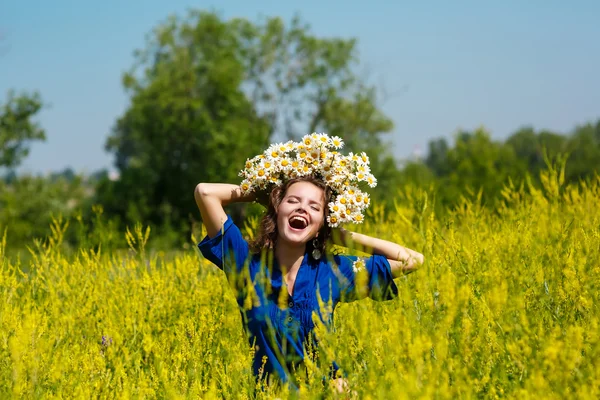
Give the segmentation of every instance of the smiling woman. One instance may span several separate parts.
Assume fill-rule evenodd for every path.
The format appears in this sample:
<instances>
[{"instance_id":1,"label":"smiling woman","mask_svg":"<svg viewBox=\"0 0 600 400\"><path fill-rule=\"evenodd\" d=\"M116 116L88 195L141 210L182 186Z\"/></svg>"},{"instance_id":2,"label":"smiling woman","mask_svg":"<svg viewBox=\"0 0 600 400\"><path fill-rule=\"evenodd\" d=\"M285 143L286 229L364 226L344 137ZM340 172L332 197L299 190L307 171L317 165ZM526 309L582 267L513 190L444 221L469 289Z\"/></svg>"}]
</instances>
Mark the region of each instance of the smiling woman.
<instances>
[{"instance_id":1,"label":"smiling woman","mask_svg":"<svg viewBox=\"0 0 600 400\"><path fill-rule=\"evenodd\" d=\"M247 192L241 186L219 183L199 183L195 191L195 198L208 234L198 245L203 255L218 267L224 271L235 293L250 344L253 348L253 370L257 380L265 384L285 383L294 389L298 387L297 374L306 369L305 358L311 349L317 349L318 339L315 334L313 315L316 314L325 326L330 326L336 306L341 302L349 302L368 297L380 301L394 299L398 292L393 279L416 269L424 261L421 254L391 242L347 231L334 225L331 218L331 210L341 217L352 208L344 206L344 200L357 201L352 189L340 199L332 201L335 193L330 185L313 173L284 180L270 191L266 212L262 219L256 240L248 242L243 238L239 229L225 212L223 207L234 202L256 201L257 192ZM357 248L372 255L365 258L349 255L330 254L325 251L328 243ZM330 377L340 391L344 375L335 360L327 360ZM313 361L323 363L323 356L318 356Z\"/></svg>"},{"instance_id":2,"label":"smiling woman","mask_svg":"<svg viewBox=\"0 0 600 400\"><path fill-rule=\"evenodd\" d=\"M261 220L260 230L256 239L249 244L254 253L266 248L274 249L279 237L283 248L287 245L297 245L302 247L303 251L306 243L306 251L312 254L316 250L323 254L325 245L331 234L331 229L329 225L324 223L330 213L326 206L331 198L331 189L320 180L308 176L289 180L284 185L275 187L270 193L266 216ZM288 254L288 250L280 250L279 254Z\"/></svg>"}]
</instances>

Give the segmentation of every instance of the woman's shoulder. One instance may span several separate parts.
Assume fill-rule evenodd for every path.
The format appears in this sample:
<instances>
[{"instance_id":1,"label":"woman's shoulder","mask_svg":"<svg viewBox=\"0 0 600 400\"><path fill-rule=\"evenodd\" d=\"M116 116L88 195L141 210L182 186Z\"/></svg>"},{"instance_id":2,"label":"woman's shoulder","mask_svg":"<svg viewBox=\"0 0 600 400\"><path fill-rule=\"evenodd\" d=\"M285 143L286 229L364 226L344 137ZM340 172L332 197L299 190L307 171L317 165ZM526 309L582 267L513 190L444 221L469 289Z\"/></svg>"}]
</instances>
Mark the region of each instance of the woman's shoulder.
<instances>
[{"instance_id":1,"label":"woman's shoulder","mask_svg":"<svg viewBox=\"0 0 600 400\"><path fill-rule=\"evenodd\" d=\"M238 227L234 222L230 215L227 215L227 219L223 222L222 226L216 234L212 238L207 234L197 245L203 256L219 266L223 264L223 259L233 253L237 262L242 262L249 256L249 246L247 240L243 237L242 233Z\"/></svg>"}]
</instances>

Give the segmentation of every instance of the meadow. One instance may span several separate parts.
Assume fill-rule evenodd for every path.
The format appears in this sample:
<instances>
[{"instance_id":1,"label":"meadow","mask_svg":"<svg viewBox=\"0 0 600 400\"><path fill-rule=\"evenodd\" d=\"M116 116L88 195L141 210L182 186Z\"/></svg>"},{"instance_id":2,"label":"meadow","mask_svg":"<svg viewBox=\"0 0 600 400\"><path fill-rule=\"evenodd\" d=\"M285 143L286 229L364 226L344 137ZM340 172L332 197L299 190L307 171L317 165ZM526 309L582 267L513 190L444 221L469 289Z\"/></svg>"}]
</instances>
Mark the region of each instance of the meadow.
<instances>
[{"instance_id":1,"label":"meadow","mask_svg":"<svg viewBox=\"0 0 600 400\"><path fill-rule=\"evenodd\" d=\"M483 398L600 398L600 309L600 179L567 187L560 168L542 171L542 188L506 183L501 205L486 208L475 193L442 218L435 215L425 192L404 188L398 193L395 212L383 212L375 203L365 224L351 228L400 242L425 254L426 262L418 271L396 280L400 297L387 303L364 300L338 306L334 332L321 331L321 357L336 360L348 374L348 384L358 398L430 399ZM125 233L130 248L123 251L104 251L101 247L64 250L65 221L56 221L48 239L32 241L27 262L7 256L6 238L0 246L0 398L208 398L287 398L289 394L280 388L255 393L250 361L251 351L244 336L234 298L222 272L201 257L195 246L204 232L190 238L190 250L166 253L147 247L150 232L140 224ZM310 366L299 395L303 398L339 398L329 388L323 387L318 366ZM257 221L251 220L243 230L250 235Z\"/></svg>"}]
</instances>

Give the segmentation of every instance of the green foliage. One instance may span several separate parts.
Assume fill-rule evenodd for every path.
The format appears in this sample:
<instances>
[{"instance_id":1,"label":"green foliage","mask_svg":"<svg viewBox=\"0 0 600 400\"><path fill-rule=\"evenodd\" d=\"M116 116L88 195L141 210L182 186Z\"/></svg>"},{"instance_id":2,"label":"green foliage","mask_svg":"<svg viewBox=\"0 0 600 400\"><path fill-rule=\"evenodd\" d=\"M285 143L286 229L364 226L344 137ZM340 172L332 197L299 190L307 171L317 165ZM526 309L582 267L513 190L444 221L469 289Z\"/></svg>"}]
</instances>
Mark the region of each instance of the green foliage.
<instances>
[{"instance_id":1,"label":"green foliage","mask_svg":"<svg viewBox=\"0 0 600 400\"><path fill-rule=\"evenodd\" d=\"M565 172L567 182L573 182L593 178L593 170L600 174L600 120L598 120L595 125L590 123L577 127L574 132L567 145L567 154L569 154L569 161L568 166Z\"/></svg>"},{"instance_id":2,"label":"green foliage","mask_svg":"<svg viewBox=\"0 0 600 400\"><path fill-rule=\"evenodd\" d=\"M502 193L508 180L517 186L527 183L539 188L544 184L540 179L551 160L564 158L566 163L565 170L565 182L572 183L593 179L600 170L600 119L595 125L590 123L582 126L577 126L568 136L546 131L536 132L531 128L521 128L503 142L492 140L489 132L482 127L472 132L457 132L453 146L449 145L445 139L437 139L430 141L428 155L422 164L417 162L410 163L401 171L402 181L420 187L426 187L434 182L436 197L436 208L439 212L459 205L465 198L478 199L491 208L504 199Z\"/></svg>"},{"instance_id":3,"label":"green foliage","mask_svg":"<svg viewBox=\"0 0 600 400\"><path fill-rule=\"evenodd\" d=\"M101 183L98 198L108 213L121 216L126 221L144 220L153 223L169 222L179 229L198 215L191 193L195 185L202 181L236 182L245 159L259 153L274 139L273 134L293 139L316 130L343 135L350 148L384 152L377 135L391 130L392 122L376 108L374 91L360 82L351 70L356 57L355 40L316 38L296 17L287 28L280 18L269 18L260 24L241 19L223 20L213 13L191 11L184 20L173 17L157 27L149 37L145 48L136 52L136 61L131 71L124 76L123 82L131 97L131 106L117 122L105 148L114 153L121 178L115 182L106 180ZM390 168L390 157L386 163L385 170Z\"/></svg>"},{"instance_id":4,"label":"green foliage","mask_svg":"<svg viewBox=\"0 0 600 400\"><path fill-rule=\"evenodd\" d=\"M536 177L539 175L540 170L545 167L544 158L544 152L553 157L567 152L567 137L562 135L546 131L543 131L538 134L532 128L529 127L520 129L509 137L506 141L507 145L513 148L518 159L524 163L530 175Z\"/></svg>"},{"instance_id":5,"label":"green foliage","mask_svg":"<svg viewBox=\"0 0 600 400\"><path fill-rule=\"evenodd\" d=\"M7 230L8 236L8 243L11 248L20 247L25 243L30 242L35 238L42 239L49 233L48 228L51 224L53 218L70 218L78 210L86 207L86 193L81 176L71 180L60 178L53 180L42 177L26 176L21 176L8 183L0 180L0 231Z\"/></svg>"},{"instance_id":6,"label":"green foliage","mask_svg":"<svg viewBox=\"0 0 600 400\"><path fill-rule=\"evenodd\" d=\"M43 141L46 139L44 130L36 123L31 120L41 109L43 105L39 94L35 93L31 95L25 94L16 96L14 91L9 91L7 103L0 105L0 168L3 167L10 169L18 166L21 162L29 153L28 142L39 140Z\"/></svg>"}]
</instances>

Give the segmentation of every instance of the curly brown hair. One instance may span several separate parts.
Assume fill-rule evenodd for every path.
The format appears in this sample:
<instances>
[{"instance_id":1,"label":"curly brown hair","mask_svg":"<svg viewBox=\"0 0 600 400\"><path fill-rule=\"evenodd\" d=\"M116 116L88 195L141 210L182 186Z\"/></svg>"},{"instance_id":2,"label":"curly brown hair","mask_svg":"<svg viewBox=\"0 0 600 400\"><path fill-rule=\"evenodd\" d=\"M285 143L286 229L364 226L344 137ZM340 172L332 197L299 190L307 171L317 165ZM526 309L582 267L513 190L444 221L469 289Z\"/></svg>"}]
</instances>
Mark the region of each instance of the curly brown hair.
<instances>
[{"instance_id":1,"label":"curly brown hair","mask_svg":"<svg viewBox=\"0 0 600 400\"><path fill-rule=\"evenodd\" d=\"M325 195L325 205L323 209L324 224L318 232L319 241L317 247L323 255L325 248L331 234L331 228L327 223L327 219L329 212L328 204L331 200L332 196L332 190L324 181L309 175L290 179L283 184L274 188L269 195L269 199L266 213L261 219L257 237L249 242L250 249L255 253L259 253L263 249L275 248L278 236L277 221L277 210L284 198L289 187L295 183L300 182L308 182L313 184L323 190ZM310 253L315 248L312 240L307 243L306 250Z\"/></svg>"}]
</instances>

